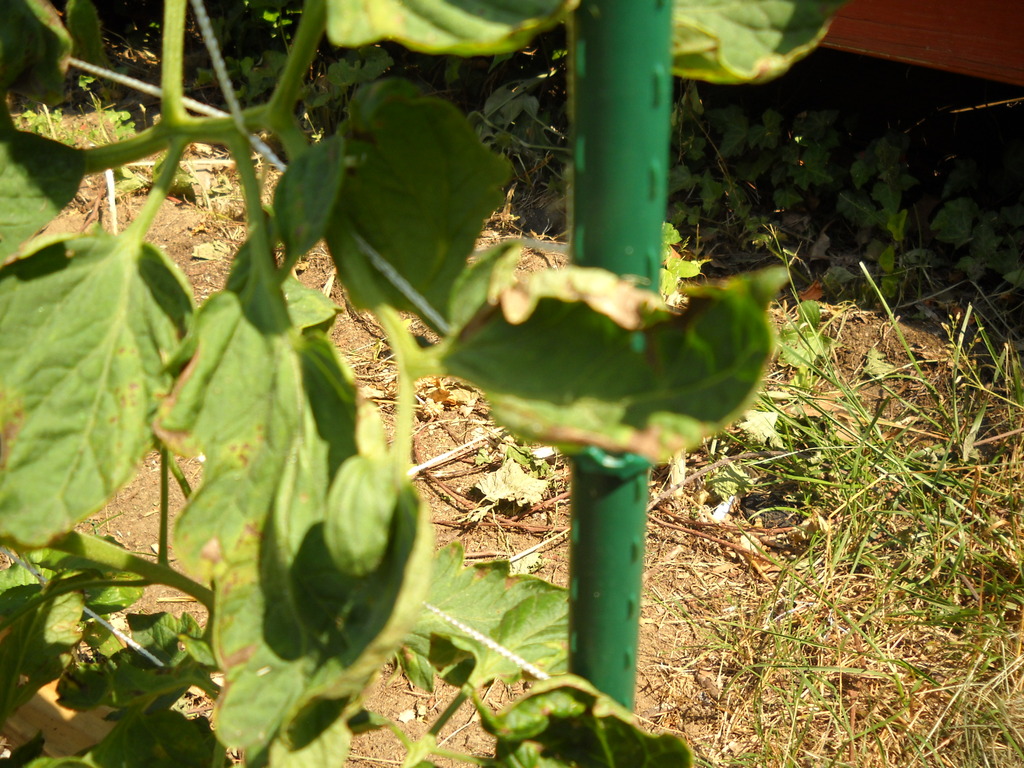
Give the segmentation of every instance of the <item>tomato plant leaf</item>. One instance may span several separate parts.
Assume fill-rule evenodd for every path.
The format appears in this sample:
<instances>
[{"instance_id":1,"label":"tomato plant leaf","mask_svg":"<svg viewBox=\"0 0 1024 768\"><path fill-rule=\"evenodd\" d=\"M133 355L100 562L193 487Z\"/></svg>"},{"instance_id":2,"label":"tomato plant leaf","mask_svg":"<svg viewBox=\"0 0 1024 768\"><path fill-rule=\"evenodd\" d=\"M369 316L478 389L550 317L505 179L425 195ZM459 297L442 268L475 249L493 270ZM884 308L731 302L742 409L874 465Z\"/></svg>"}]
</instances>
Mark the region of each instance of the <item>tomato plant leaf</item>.
<instances>
[{"instance_id":1,"label":"tomato plant leaf","mask_svg":"<svg viewBox=\"0 0 1024 768\"><path fill-rule=\"evenodd\" d=\"M355 163L342 189L327 240L341 276L356 303L369 308L382 301L400 309L415 312L436 328L439 321L374 266L371 249L440 316L447 314L453 284L463 272L483 222L502 200L501 186L507 175L507 162L485 149L464 117L454 106L438 99L411 95L405 83L388 82L362 90L353 107L353 136L347 147Z\"/></svg>"},{"instance_id":2,"label":"tomato plant leaf","mask_svg":"<svg viewBox=\"0 0 1024 768\"><path fill-rule=\"evenodd\" d=\"M341 309L320 291L307 287L293 277L289 276L284 281L282 286L287 303L288 313L292 323L297 328L302 329L313 328L328 332Z\"/></svg>"},{"instance_id":3,"label":"tomato plant leaf","mask_svg":"<svg viewBox=\"0 0 1024 768\"><path fill-rule=\"evenodd\" d=\"M230 565L235 544L251 529L258 530L269 508L299 423L300 376L286 323L279 320L285 312L283 296L274 287L245 294L228 291L213 295L197 312L193 337L196 351L161 408L156 428L161 438L180 455L206 455L204 480L191 497L176 524L176 549L179 559L189 569L208 578Z\"/></svg>"},{"instance_id":4,"label":"tomato plant leaf","mask_svg":"<svg viewBox=\"0 0 1024 768\"><path fill-rule=\"evenodd\" d=\"M599 768L658 768L669 765L680 768L692 766L692 753L682 741L670 735L651 735L634 726L632 714L580 678L566 676L534 684L528 694L497 714L480 709L484 728L497 738L496 759L488 764L496 767L513 765L525 768L554 768L580 766Z\"/></svg>"},{"instance_id":5,"label":"tomato plant leaf","mask_svg":"<svg viewBox=\"0 0 1024 768\"><path fill-rule=\"evenodd\" d=\"M344 144L341 136L332 136L314 145L289 164L275 191L274 204L277 225L285 248L286 258L285 269L290 269L299 258L324 236L330 216L344 179Z\"/></svg>"},{"instance_id":6,"label":"tomato plant leaf","mask_svg":"<svg viewBox=\"0 0 1024 768\"><path fill-rule=\"evenodd\" d=\"M167 710L146 711L141 708L132 708L126 712L106 738L86 754L85 759L97 767L145 765L149 768L180 768L184 766L200 766L215 765L214 756L218 748L208 721L201 717L190 719L178 712Z\"/></svg>"},{"instance_id":7,"label":"tomato plant leaf","mask_svg":"<svg viewBox=\"0 0 1024 768\"><path fill-rule=\"evenodd\" d=\"M0 268L0 454L0 538L28 548L42 546L100 508L130 478L152 439L148 425L159 394L171 384L164 365L180 342L191 313L191 297L176 267L155 247L99 236L58 242Z\"/></svg>"},{"instance_id":8,"label":"tomato plant leaf","mask_svg":"<svg viewBox=\"0 0 1024 768\"><path fill-rule=\"evenodd\" d=\"M336 740L324 708L341 715L346 700L357 695L395 650L418 616L426 585L420 574L428 566L432 544L426 512L410 485L399 493L388 549L378 568L362 577L350 577L335 570L323 540L322 521L301 529L282 507L269 522L261 544L253 534L241 543L251 562L236 561L235 567L218 583L217 602L223 619L215 630L215 650L227 676L215 713L219 737L228 745L259 751L275 742L271 749L299 749L321 738Z\"/></svg>"},{"instance_id":9,"label":"tomato plant leaf","mask_svg":"<svg viewBox=\"0 0 1024 768\"><path fill-rule=\"evenodd\" d=\"M327 34L333 44L353 48L388 39L397 41L406 47L423 52L465 56L484 55L514 51L526 44L535 34L558 23L577 3L563 0L521 0L517 2L453 0L328 0Z\"/></svg>"},{"instance_id":10,"label":"tomato plant leaf","mask_svg":"<svg viewBox=\"0 0 1024 768\"><path fill-rule=\"evenodd\" d=\"M549 674L561 673L566 669L568 626L568 598L565 590L532 576L510 576L508 562L498 561L463 567L463 548L457 542L436 554L428 602L478 632L492 639ZM407 670L415 670L414 682L430 691L434 682L426 672L432 665L446 681L457 686L467 683L474 687L485 685L497 678L510 682L521 679L523 672L517 664L494 651L432 612L422 614L413 631L405 640L400 660Z\"/></svg>"},{"instance_id":11,"label":"tomato plant leaf","mask_svg":"<svg viewBox=\"0 0 1024 768\"><path fill-rule=\"evenodd\" d=\"M75 195L83 177L85 167L84 154L79 150L34 134L20 132L0 133L0 265L16 252L23 242L32 236L64 207Z\"/></svg>"},{"instance_id":12,"label":"tomato plant leaf","mask_svg":"<svg viewBox=\"0 0 1024 768\"><path fill-rule=\"evenodd\" d=\"M0 655L0 723L5 722L12 713L31 698L39 688L57 678L71 660L71 650L81 638L80 622L82 617L83 599L79 593L69 592L42 603L22 614L3 630L3 651Z\"/></svg>"},{"instance_id":13,"label":"tomato plant leaf","mask_svg":"<svg viewBox=\"0 0 1024 768\"><path fill-rule=\"evenodd\" d=\"M396 509L399 491L394 482L395 474L391 463L356 454L343 464L332 484L327 501L328 510L324 525L324 540L335 566L341 573L354 576L364 576L377 568L386 552L390 537L391 521Z\"/></svg>"},{"instance_id":14,"label":"tomato plant leaf","mask_svg":"<svg viewBox=\"0 0 1024 768\"><path fill-rule=\"evenodd\" d=\"M47 0L8 0L4 5L4 18L0 30L0 95L12 89L32 98L52 104L60 100L63 92L64 77L72 47L70 36L64 28L56 11Z\"/></svg>"},{"instance_id":15,"label":"tomato plant leaf","mask_svg":"<svg viewBox=\"0 0 1024 768\"><path fill-rule=\"evenodd\" d=\"M68 670L57 685L62 705L79 710L86 710L101 706L124 708L135 706L148 707L162 697L166 697L166 705L172 704L192 685L208 685L210 671L202 668L190 660L180 664L158 668L133 649L125 649L100 662L79 664Z\"/></svg>"},{"instance_id":16,"label":"tomato plant leaf","mask_svg":"<svg viewBox=\"0 0 1024 768\"><path fill-rule=\"evenodd\" d=\"M683 314L668 313L656 296L599 270L570 268L531 275L512 285L499 285L492 298L446 347L442 360L449 374L459 376L482 388L493 406L492 416L521 436L570 451L589 444L613 452L631 452L662 462L681 449L691 447L726 423L753 396L772 346L772 333L763 310L782 278L776 271L732 280L724 285L687 288L688 304Z\"/></svg>"},{"instance_id":17,"label":"tomato plant leaf","mask_svg":"<svg viewBox=\"0 0 1024 768\"><path fill-rule=\"evenodd\" d=\"M847 0L673 0L673 71L677 76L719 83L762 82L781 75L795 62L809 53L825 35L829 20Z\"/></svg>"}]
</instances>

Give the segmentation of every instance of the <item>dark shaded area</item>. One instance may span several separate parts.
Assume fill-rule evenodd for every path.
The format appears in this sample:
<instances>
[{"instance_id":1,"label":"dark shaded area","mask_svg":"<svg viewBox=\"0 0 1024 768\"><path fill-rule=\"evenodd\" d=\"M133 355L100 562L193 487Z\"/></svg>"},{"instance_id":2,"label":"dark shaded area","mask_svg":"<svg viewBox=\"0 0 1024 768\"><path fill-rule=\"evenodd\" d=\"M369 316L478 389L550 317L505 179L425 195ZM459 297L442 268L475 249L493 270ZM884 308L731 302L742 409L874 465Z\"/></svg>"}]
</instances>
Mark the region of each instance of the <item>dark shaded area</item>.
<instances>
[{"instance_id":1,"label":"dark shaded area","mask_svg":"<svg viewBox=\"0 0 1024 768\"><path fill-rule=\"evenodd\" d=\"M1024 181L1024 89L1006 84L829 49L819 49L775 82L754 86L699 86L699 92L707 108L738 104L753 114L772 107L788 118L813 110L839 110L839 123L849 134L852 145L864 145L890 131L905 133L911 140L907 161L911 168L930 169L934 179L955 157L972 157L991 184L992 203L997 204L1010 186L1018 189ZM927 174L915 174L924 183Z\"/></svg>"}]
</instances>

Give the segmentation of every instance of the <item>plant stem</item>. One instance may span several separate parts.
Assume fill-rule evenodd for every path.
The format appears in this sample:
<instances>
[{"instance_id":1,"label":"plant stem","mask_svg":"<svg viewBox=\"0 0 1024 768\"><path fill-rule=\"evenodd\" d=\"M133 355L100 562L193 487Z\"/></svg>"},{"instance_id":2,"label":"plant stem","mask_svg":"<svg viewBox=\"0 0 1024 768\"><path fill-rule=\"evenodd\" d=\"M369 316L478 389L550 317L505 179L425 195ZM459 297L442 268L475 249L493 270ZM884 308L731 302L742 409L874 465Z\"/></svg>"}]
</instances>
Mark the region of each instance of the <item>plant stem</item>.
<instances>
[{"instance_id":1,"label":"plant stem","mask_svg":"<svg viewBox=\"0 0 1024 768\"><path fill-rule=\"evenodd\" d=\"M471 694L464 689L461 689L458 694L441 714L429 730L430 734L437 736L443 727L469 697Z\"/></svg>"},{"instance_id":2,"label":"plant stem","mask_svg":"<svg viewBox=\"0 0 1024 768\"><path fill-rule=\"evenodd\" d=\"M169 464L170 472L174 477L185 499L189 499L192 493L192 489L181 468L173 456L169 456Z\"/></svg>"},{"instance_id":3,"label":"plant stem","mask_svg":"<svg viewBox=\"0 0 1024 768\"><path fill-rule=\"evenodd\" d=\"M111 569L136 573L151 582L169 586L195 598L208 609L212 611L214 596L211 590L167 566L145 560L101 538L71 531L51 545L53 549L82 557Z\"/></svg>"},{"instance_id":4,"label":"plant stem","mask_svg":"<svg viewBox=\"0 0 1024 768\"><path fill-rule=\"evenodd\" d=\"M299 25L292 41L292 46L279 80L267 106L272 127L277 131L279 123L292 124L294 108L300 97L302 82L316 53L325 29L326 17L324 0L307 0L304 5Z\"/></svg>"},{"instance_id":5,"label":"plant stem","mask_svg":"<svg viewBox=\"0 0 1024 768\"><path fill-rule=\"evenodd\" d=\"M169 455L166 446L161 446L160 451L161 474L160 479L160 511L158 553L158 564L169 568L168 535L169 509L169 464L172 460Z\"/></svg>"},{"instance_id":6,"label":"plant stem","mask_svg":"<svg viewBox=\"0 0 1024 768\"><path fill-rule=\"evenodd\" d=\"M415 416L415 378L411 365L410 345L414 346L415 342L403 323L400 314L389 305L381 304L373 309L386 333L395 358L398 379L397 384L396 413L392 445L392 453L396 457L395 468L401 482L405 482L405 474L412 459L412 438Z\"/></svg>"},{"instance_id":7,"label":"plant stem","mask_svg":"<svg viewBox=\"0 0 1024 768\"><path fill-rule=\"evenodd\" d=\"M85 154L85 174L92 174L127 164L161 152L166 148L169 138L168 133L161 124L143 131L129 139L110 144L83 150Z\"/></svg>"},{"instance_id":8,"label":"plant stem","mask_svg":"<svg viewBox=\"0 0 1024 768\"><path fill-rule=\"evenodd\" d=\"M124 239L141 245L158 212L160 207L169 193L174 177L178 171L178 164L188 140L180 138L173 138L161 171L154 181L153 185L145 202L134 220L124 231Z\"/></svg>"},{"instance_id":9,"label":"plant stem","mask_svg":"<svg viewBox=\"0 0 1024 768\"><path fill-rule=\"evenodd\" d=\"M166 0L164 9L162 57L161 65L162 115L164 124L174 127L184 123L189 119L183 103L184 94L183 87L183 57L185 22L187 6L187 0Z\"/></svg>"},{"instance_id":10,"label":"plant stem","mask_svg":"<svg viewBox=\"0 0 1024 768\"><path fill-rule=\"evenodd\" d=\"M236 133L229 143L229 149L234 157L246 207L246 214L249 233L249 245L256 253L269 256L271 249L261 198L261 186L250 159L250 150L247 138ZM262 264L261 260L253 262Z\"/></svg>"}]
</instances>

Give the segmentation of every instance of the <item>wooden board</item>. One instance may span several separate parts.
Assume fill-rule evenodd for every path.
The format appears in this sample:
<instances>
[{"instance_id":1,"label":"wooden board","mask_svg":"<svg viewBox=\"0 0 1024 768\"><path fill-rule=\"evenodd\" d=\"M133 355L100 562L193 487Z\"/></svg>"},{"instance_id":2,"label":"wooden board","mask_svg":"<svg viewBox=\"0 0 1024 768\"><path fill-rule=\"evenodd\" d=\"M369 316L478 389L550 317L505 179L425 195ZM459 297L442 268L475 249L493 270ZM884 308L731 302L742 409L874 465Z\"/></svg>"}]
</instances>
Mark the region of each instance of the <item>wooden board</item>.
<instances>
[{"instance_id":1,"label":"wooden board","mask_svg":"<svg viewBox=\"0 0 1024 768\"><path fill-rule=\"evenodd\" d=\"M851 0L836 17L823 44L828 47L1020 85L1024 85L1024 4L1016 0Z\"/></svg>"},{"instance_id":2,"label":"wooden board","mask_svg":"<svg viewBox=\"0 0 1024 768\"><path fill-rule=\"evenodd\" d=\"M57 702L56 680L41 689L29 702L22 707L3 724L2 735L10 742L12 749L20 746L41 732L45 739L44 754L55 757L69 756L88 749L103 739L114 728L114 723L104 719L105 715L113 711L103 706L87 712L78 712L65 708Z\"/></svg>"}]
</instances>

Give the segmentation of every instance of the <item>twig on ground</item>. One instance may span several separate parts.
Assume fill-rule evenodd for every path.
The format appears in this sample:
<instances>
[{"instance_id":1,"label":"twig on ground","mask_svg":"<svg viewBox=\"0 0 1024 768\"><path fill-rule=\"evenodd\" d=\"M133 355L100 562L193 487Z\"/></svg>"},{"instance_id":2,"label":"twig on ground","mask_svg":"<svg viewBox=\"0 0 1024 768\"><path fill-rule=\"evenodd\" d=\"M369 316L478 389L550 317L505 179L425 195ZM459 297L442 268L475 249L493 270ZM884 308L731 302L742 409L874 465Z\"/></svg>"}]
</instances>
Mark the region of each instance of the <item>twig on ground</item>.
<instances>
[{"instance_id":1,"label":"twig on ground","mask_svg":"<svg viewBox=\"0 0 1024 768\"><path fill-rule=\"evenodd\" d=\"M463 520L435 519L434 524L448 527L459 528L478 526L483 526L503 528L514 528L528 532L561 532L569 530L569 526L543 525L522 523L514 520L505 519L499 522L484 520L477 521Z\"/></svg>"},{"instance_id":2,"label":"twig on ground","mask_svg":"<svg viewBox=\"0 0 1024 768\"><path fill-rule=\"evenodd\" d=\"M569 528L559 531L537 544L510 557L508 562L513 563L543 549L568 533Z\"/></svg>"},{"instance_id":3,"label":"twig on ground","mask_svg":"<svg viewBox=\"0 0 1024 768\"><path fill-rule=\"evenodd\" d=\"M749 558L755 558L770 564L775 565L775 561L761 554L745 548L735 543L683 526L663 520L658 520L659 524L672 530L676 530L697 537L707 540L733 550Z\"/></svg>"},{"instance_id":4,"label":"twig on ground","mask_svg":"<svg viewBox=\"0 0 1024 768\"><path fill-rule=\"evenodd\" d=\"M463 456L469 453L479 444L489 439L488 435L481 435L464 444L424 462L418 464L407 471L407 475L411 478L416 476L422 472Z\"/></svg>"}]
</instances>

